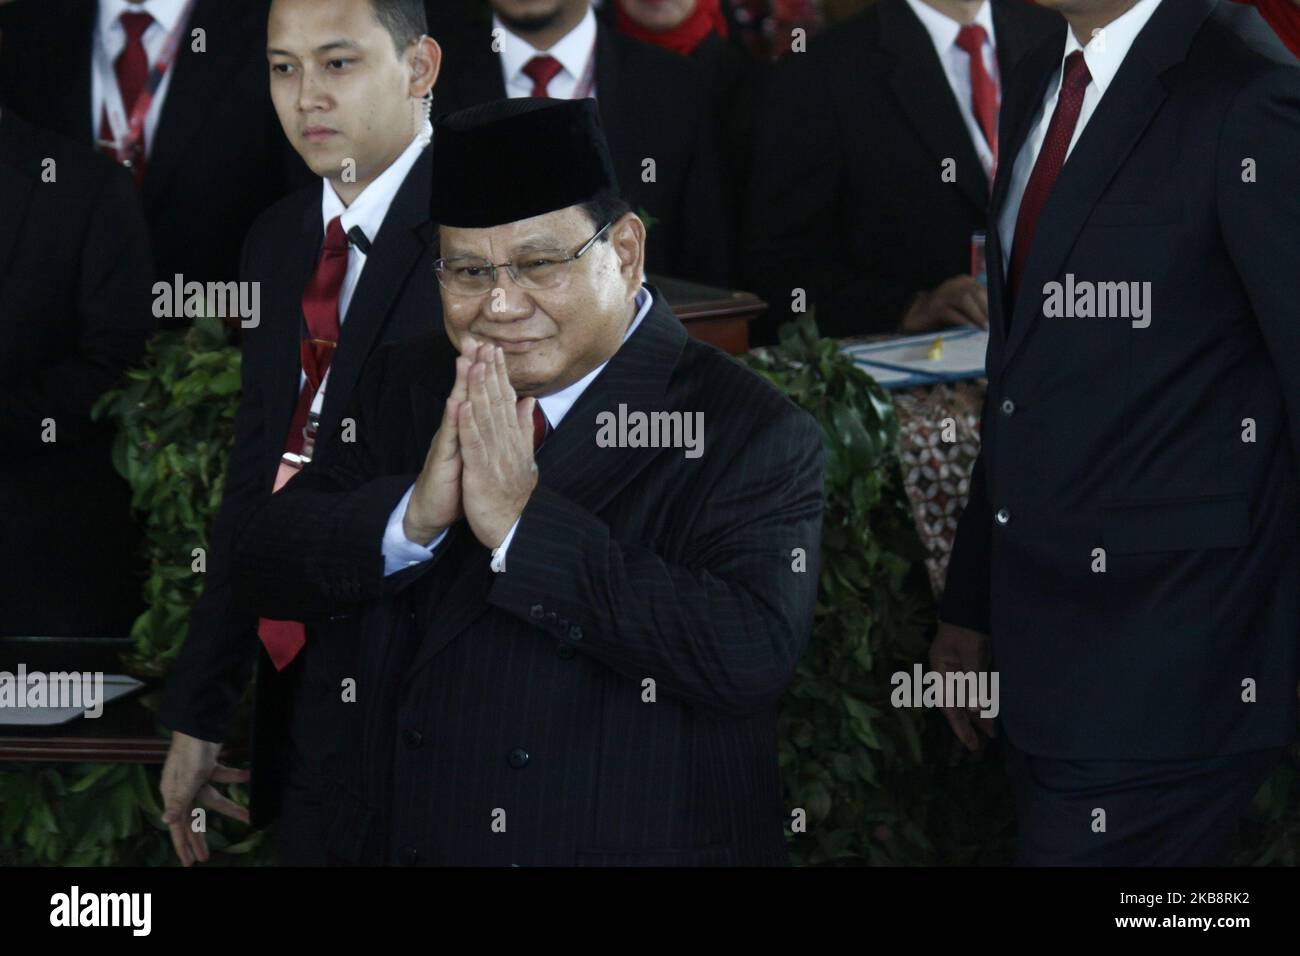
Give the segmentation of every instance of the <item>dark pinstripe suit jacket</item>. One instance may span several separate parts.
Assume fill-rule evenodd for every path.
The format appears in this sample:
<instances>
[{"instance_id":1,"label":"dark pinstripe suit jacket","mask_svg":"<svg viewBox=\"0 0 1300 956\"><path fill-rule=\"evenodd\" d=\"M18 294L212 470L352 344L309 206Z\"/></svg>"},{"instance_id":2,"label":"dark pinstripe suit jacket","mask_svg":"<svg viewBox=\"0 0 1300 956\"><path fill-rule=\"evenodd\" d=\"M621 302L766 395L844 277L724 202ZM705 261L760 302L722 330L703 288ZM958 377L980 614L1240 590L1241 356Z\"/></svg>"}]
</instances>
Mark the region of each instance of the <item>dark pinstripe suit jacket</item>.
<instances>
[{"instance_id":1,"label":"dark pinstripe suit jacket","mask_svg":"<svg viewBox=\"0 0 1300 956\"><path fill-rule=\"evenodd\" d=\"M822 443L817 423L763 381L716 350L691 339L658 296L652 310L539 451L540 482L522 516L503 575L490 572L489 553L462 522L431 562L384 579L380 543L388 515L417 474L437 426L454 369L423 339L379 351L368 366L351 413L358 423L353 445L334 440L308 469L250 517L239 536L235 591L264 615L301 619L356 612L362 617L355 669L358 702L351 706L350 735L330 788L325 841L342 861L437 864L779 864L785 862L774 709L808 640L816 594L822 505ZM597 448L597 415L622 403L632 410L703 412L704 453L690 460L677 448ZM807 571L792 570L795 548L808 552Z\"/></svg>"}]
</instances>

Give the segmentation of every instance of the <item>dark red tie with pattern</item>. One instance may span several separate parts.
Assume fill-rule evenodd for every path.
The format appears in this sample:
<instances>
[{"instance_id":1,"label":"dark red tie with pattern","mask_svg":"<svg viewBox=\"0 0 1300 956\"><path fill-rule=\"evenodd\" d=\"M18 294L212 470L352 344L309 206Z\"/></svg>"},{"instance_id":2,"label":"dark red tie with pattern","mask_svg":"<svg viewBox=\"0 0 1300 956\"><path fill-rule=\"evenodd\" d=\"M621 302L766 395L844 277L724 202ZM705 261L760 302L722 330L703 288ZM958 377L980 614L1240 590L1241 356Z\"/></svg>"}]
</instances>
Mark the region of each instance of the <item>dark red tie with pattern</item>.
<instances>
[{"instance_id":1,"label":"dark red tie with pattern","mask_svg":"<svg viewBox=\"0 0 1300 956\"><path fill-rule=\"evenodd\" d=\"M114 67L124 110L128 118L146 83L149 67L148 58L143 43L143 35L155 20L149 13L127 13L121 15L120 20L127 38L126 46L115 62ZM138 188L142 184L145 166L145 149L143 131L140 139L129 156L118 157L114 148L105 146L101 150L118 159L128 159L131 163L131 169ZM108 110L105 106L101 122L100 140L106 143L115 140L108 118Z\"/></svg>"},{"instance_id":2,"label":"dark red tie with pattern","mask_svg":"<svg viewBox=\"0 0 1300 956\"><path fill-rule=\"evenodd\" d=\"M548 55L534 56L523 68L522 72L533 81L532 97L549 98L548 84L563 68L561 63L553 57Z\"/></svg>"},{"instance_id":3,"label":"dark red tie with pattern","mask_svg":"<svg viewBox=\"0 0 1300 956\"><path fill-rule=\"evenodd\" d=\"M1092 79L1081 51L1075 51L1066 59L1060 95L1039 155L1028 182L1018 213L1009 272L1010 306L1014 306L1039 219L1065 161L1080 114L1085 92Z\"/></svg>"},{"instance_id":4,"label":"dark red tie with pattern","mask_svg":"<svg viewBox=\"0 0 1300 956\"><path fill-rule=\"evenodd\" d=\"M305 443L304 430L313 400L330 366L339 335L339 299L348 261L348 242L338 216L329 223L315 272L303 292L302 309L307 327L307 337L300 341L301 370L306 374L285 442L285 451L301 455ZM305 629L301 622L259 619L258 634L277 670L283 670L297 655L306 644ZM278 477L274 491L278 492L284 481Z\"/></svg>"},{"instance_id":5,"label":"dark red tie with pattern","mask_svg":"<svg viewBox=\"0 0 1300 956\"><path fill-rule=\"evenodd\" d=\"M998 144L997 118L998 114L997 92L994 82L985 66L983 50L987 34L983 28L976 24L962 26L957 37L956 44L969 55L972 98L972 109L996 163Z\"/></svg>"},{"instance_id":6,"label":"dark red tie with pattern","mask_svg":"<svg viewBox=\"0 0 1300 956\"><path fill-rule=\"evenodd\" d=\"M535 455L549 433L550 429L549 423L544 414L539 401L536 401L534 406L533 415L532 413L534 432L533 437L533 444Z\"/></svg>"}]
</instances>

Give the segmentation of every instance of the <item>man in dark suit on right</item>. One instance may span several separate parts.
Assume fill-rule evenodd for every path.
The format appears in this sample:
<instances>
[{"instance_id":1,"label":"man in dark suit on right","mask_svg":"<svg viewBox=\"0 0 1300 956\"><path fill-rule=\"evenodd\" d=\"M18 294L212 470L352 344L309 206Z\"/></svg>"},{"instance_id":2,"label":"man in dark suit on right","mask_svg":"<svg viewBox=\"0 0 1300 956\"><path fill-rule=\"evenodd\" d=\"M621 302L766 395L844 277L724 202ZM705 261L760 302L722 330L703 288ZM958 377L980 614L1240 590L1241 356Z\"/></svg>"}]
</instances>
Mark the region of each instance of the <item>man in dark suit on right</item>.
<instances>
[{"instance_id":1,"label":"man in dark suit on right","mask_svg":"<svg viewBox=\"0 0 1300 956\"><path fill-rule=\"evenodd\" d=\"M769 84L751 180L743 242L747 284L765 297L770 309L751 330L758 344L775 341L778 325L798 316L798 307L814 310L821 333L836 337L899 330L915 334L954 325L986 326L987 296L972 272L972 235L986 229L991 172L999 154L996 132L1001 85L1019 59L1043 37L1062 28L1060 17L1017 0L882 0L813 41L807 53L793 53L778 65Z\"/></svg>"},{"instance_id":2,"label":"man in dark suit on right","mask_svg":"<svg viewBox=\"0 0 1300 956\"><path fill-rule=\"evenodd\" d=\"M1046 0L1065 15L1071 29L1028 55L1008 84L1001 131L1006 149L991 203L998 223L990 238L990 338L982 446L953 552L931 662L937 671L979 671L991 663L1001 677L1001 725L1020 822L1020 864L1187 865L1214 862L1232 828L1295 735L1300 565L1300 321L1300 180L1300 70L1255 12L1213 0ZM959 738L975 750L991 723L962 709L945 711Z\"/></svg>"}]
</instances>

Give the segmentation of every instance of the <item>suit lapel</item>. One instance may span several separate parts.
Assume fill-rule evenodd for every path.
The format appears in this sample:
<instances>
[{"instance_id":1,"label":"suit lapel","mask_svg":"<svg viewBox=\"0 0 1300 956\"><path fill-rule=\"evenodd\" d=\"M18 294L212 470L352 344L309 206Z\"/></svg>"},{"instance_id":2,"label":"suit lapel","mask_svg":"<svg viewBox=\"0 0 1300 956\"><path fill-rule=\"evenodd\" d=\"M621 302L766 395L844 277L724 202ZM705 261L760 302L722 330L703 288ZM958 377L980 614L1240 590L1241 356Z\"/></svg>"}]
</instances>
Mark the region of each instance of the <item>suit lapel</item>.
<instances>
[{"instance_id":1,"label":"suit lapel","mask_svg":"<svg viewBox=\"0 0 1300 956\"><path fill-rule=\"evenodd\" d=\"M1009 73L1004 74L1002 111L1000 117L1000 161L994 185L990 208L986 250L992 324L991 332L1004 341L1007 331L1006 285L1004 261L999 225L1016 161L1028 135L1033 121L1051 83L1058 77L1065 38L1062 34L1043 41Z\"/></svg>"},{"instance_id":2,"label":"suit lapel","mask_svg":"<svg viewBox=\"0 0 1300 956\"><path fill-rule=\"evenodd\" d=\"M144 194L146 206L151 209L164 199L168 181L183 164L189 146L202 132L210 114L205 105L219 99L248 51L249 37L260 36L259 24L247 15L234 22L220 0L200 0L183 32L167 93L158 122L145 173ZM202 27L206 32L206 52L197 53L192 50L190 31ZM219 141L212 141L208 148L220 149ZM209 131L209 135L219 140L219 131Z\"/></svg>"},{"instance_id":3,"label":"suit lapel","mask_svg":"<svg viewBox=\"0 0 1300 956\"><path fill-rule=\"evenodd\" d=\"M35 173L39 166L39 160L34 161L22 136L24 129L19 117L6 110L0 117L0 209L5 212L0 218L0 297L3 292L4 280L25 219L25 214L36 182Z\"/></svg>"},{"instance_id":4,"label":"suit lapel","mask_svg":"<svg viewBox=\"0 0 1300 956\"><path fill-rule=\"evenodd\" d=\"M1048 279L1058 274L1092 210L1169 94L1160 75L1184 58L1192 37L1210 11L1210 0L1183 0L1161 5L1139 35L1063 167L1042 212L1014 308L1017 321L1013 322L1003 365L1010 362L1036 323L1043 286Z\"/></svg>"},{"instance_id":5,"label":"suit lapel","mask_svg":"<svg viewBox=\"0 0 1300 956\"><path fill-rule=\"evenodd\" d=\"M341 328L339 345L330 369L319 441L326 441L338 422L376 340L386 325L412 271L420 264L432 241L429 207L431 175L431 154L427 148L412 167L395 197L374 240ZM437 316L430 314L430 331Z\"/></svg>"},{"instance_id":6,"label":"suit lapel","mask_svg":"<svg viewBox=\"0 0 1300 956\"><path fill-rule=\"evenodd\" d=\"M596 415L606 411L618 415L620 403L627 406L627 412L672 411L666 389L688 338L684 328L658 292L652 289L654 304L641 325L584 392L537 453L540 484L592 512L598 513L658 455L673 450L634 448L600 448L596 447ZM446 557L459 563L442 565L454 577L433 611L437 618L428 622L409 677L489 609L487 597L494 575L489 566L490 552L474 539L472 532L463 522L457 526L459 549ZM434 395L429 385L414 385L411 390L421 421L417 433L427 449L446 395Z\"/></svg>"},{"instance_id":7,"label":"suit lapel","mask_svg":"<svg viewBox=\"0 0 1300 956\"><path fill-rule=\"evenodd\" d=\"M58 29L45 34L42 39L46 62L45 80L48 91L48 112L41 116L27 117L32 121L44 124L76 142L92 145L97 137L99 120L92 116L92 57L97 18L97 4L91 3L63 4Z\"/></svg>"},{"instance_id":8,"label":"suit lapel","mask_svg":"<svg viewBox=\"0 0 1300 956\"><path fill-rule=\"evenodd\" d=\"M988 179L929 33L904 3L880 5L881 43L894 62L888 76L888 84L896 106L938 164L953 157L957 164L956 186L981 213L987 208L989 187Z\"/></svg>"},{"instance_id":9,"label":"suit lapel","mask_svg":"<svg viewBox=\"0 0 1300 956\"><path fill-rule=\"evenodd\" d=\"M267 361L268 386L266 390L268 461L276 463L269 473L275 474L300 391L301 365L300 344L304 320L301 303L302 293L314 270L324 235L318 190L310 189L303 192L304 206L297 234L288 239L281 282L277 283L274 301L264 310L273 326L269 331L272 345Z\"/></svg>"},{"instance_id":10,"label":"suit lapel","mask_svg":"<svg viewBox=\"0 0 1300 956\"><path fill-rule=\"evenodd\" d=\"M434 116L507 97L499 53L493 52L491 34L486 30L476 30L459 37L453 51L460 56L459 60L449 56L449 74L445 80L446 89L442 91L443 81L439 81L434 90Z\"/></svg>"},{"instance_id":11,"label":"suit lapel","mask_svg":"<svg viewBox=\"0 0 1300 956\"><path fill-rule=\"evenodd\" d=\"M623 85L620 69L622 58L617 47L620 38L602 22L597 23L595 78L595 96L600 117L612 155L617 163L619 157L625 154L624 143L628 141L626 124L632 120L628 110L623 108L621 93ZM621 176L627 173L621 168L616 171Z\"/></svg>"}]
</instances>

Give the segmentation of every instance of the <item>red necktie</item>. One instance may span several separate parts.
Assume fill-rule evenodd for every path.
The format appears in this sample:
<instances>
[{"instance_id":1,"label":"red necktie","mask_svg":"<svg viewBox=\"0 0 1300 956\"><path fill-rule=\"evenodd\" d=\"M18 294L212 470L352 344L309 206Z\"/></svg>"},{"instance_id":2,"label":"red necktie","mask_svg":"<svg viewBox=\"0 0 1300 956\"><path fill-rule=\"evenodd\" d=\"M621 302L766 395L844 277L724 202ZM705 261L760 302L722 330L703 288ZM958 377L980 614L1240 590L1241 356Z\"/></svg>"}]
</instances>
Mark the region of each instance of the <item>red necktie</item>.
<instances>
[{"instance_id":1,"label":"red necktie","mask_svg":"<svg viewBox=\"0 0 1300 956\"><path fill-rule=\"evenodd\" d=\"M1063 80L1057 104L1037 160L1030 177L1018 213L1008 279L1012 306L1016 300L1025 264L1028 258L1040 216L1065 161L1079 117L1085 93L1091 79L1082 51L1075 51L1066 59Z\"/></svg>"},{"instance_id":2,"label":"red necktie","mask_svg":"<svg viewBox=\"0 0 1300 956\"><path fill-rule=\"evenodd\" d=\"M329 223L315 272L302 295L302 307L309 336L301 341L300 354L302 369L306 374L285 442L285 451L300 455L305 444L304 430L312 402L331 363L339 333L339 299L348 259L348 242L338 216ZM305 628L301 622L259 619L258 634L277 670L283 670L297 655L306 644Z\"/></svg>"},{"instance_id":3,"label":"red necktie","mask_svg":"<svg viewBox=\"0 0 1300 956\"><path fill-rule=\"evenodd\" d=\"M522 72L533 81L532 97L549 98L548 84L563 68L559 61L553 57L548 55L534 56L523 68Z\"/></svg>"},{"instance_id":4,"label":"red necktie","mask_svg":"<svg viewBox=\"0 0 1300 956\"><path fill-rule=\"evenodd\" d=\"M972 98L972 110L979 124L996 163L998 145L997 117L998 111L997 94L994 82L985 66L983 52L986 35L985 29L977 24L962 26L955 43L969 55Z\"/></svg>"},{"instance_id":5,"label":"red necktie","mask_svg":"<svg viewBox=\"0 0 1300 956\"><path fill-rule=\"evenodd\" d=\"M550 429L549 423L544 414L539 401L536 401L534 406L533 415L532 413L534 430L533 441L533 446L535 454L538 450L549 433Z\"/></svg>"},{"instance_id":6,"label":"red necktie","mask_svg":"<svg viewBox=\"0 0 1300 956\"><path fill-rule=\"evenodd\" d=\"M127 12L119 17L127 37L127 44L113 65L127 120L145 85L149 69L148 57L142 42L143 35L155 20L150 14L142 12L133 13ZM129 156L119 157L111 147L103 147L103 151L116 159L128 159L131 163L131 169L138 187L142 184L145 164L144 132ZM102 116L100 136L101 141L108 142L114 139L106 106Z\"/></svg>"}]
</instances>

